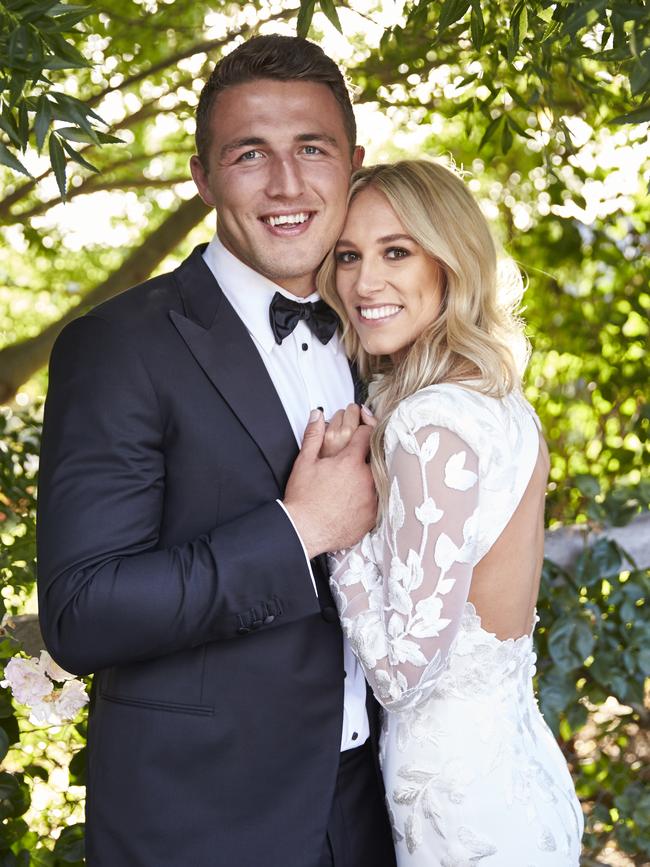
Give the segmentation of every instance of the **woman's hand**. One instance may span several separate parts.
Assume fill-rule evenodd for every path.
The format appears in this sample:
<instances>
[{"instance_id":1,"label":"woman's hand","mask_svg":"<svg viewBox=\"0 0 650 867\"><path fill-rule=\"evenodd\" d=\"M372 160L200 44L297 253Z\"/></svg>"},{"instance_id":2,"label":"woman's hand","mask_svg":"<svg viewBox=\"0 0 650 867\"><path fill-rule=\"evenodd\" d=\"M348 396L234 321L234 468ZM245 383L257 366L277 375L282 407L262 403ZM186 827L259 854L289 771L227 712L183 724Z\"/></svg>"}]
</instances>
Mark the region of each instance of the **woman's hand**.
<instances>
[{"instance_id":1,"label":"woman's hand","mask_svg":"<svg viewBox=\"0 0 650 867\"><path fill-rule=\"evenodd\" d=\"M332 457L337 455L341 450L345 448L360 425L375 427L377 423L370 410L365 407L359 407L356 403L351 403L343 410L337 411L331 419L327 427L319 457Z\"/></svg>"}]
</instances>

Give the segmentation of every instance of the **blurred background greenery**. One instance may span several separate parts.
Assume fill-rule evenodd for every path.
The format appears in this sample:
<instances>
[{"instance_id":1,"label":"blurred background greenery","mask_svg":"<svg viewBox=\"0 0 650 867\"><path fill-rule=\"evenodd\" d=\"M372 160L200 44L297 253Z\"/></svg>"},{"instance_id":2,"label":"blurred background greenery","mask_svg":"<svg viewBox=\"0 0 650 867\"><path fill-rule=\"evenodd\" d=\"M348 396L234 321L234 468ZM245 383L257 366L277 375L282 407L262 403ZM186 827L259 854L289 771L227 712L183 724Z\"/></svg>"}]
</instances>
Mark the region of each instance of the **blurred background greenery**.
<instances>
[{"instance_id":1,"label":"blurred background greenery","mask_svg":"<svg viewBox=\"0 0 650 867\"><path fill-rule=\"evenodd\" d=\"M372 0L232 3L215 0L113 0L82 6L50 0L0 0L0 584L6 627L0 636L0 661L37 648L27 629L36 610L34 532L40 416L50 347L63 324L98 302L178 263L196 243L210 239L214 221L188 181L195 105L212 63L247 37L264 32L302 33L319 42L346 67L357 94L359 142L367 147L367 162L424 154L452 159L461 170L527 282L525 316L534 350L526 381L527 394L541 417L553 456L547 516L549 529L581 526L577 553L545 564L537 639L540 701L569 761L587 817L583 865L646 865L650 863L649 716L650 632L646 601L650 582L648 340L650 254L650 6L647 1L563 0L443 0ZM75 725L39 727L0 689L0 866L83 864L84 718ZM616 528L630 524L637 559L621 548Z\"/></svg>"}]
</instances>

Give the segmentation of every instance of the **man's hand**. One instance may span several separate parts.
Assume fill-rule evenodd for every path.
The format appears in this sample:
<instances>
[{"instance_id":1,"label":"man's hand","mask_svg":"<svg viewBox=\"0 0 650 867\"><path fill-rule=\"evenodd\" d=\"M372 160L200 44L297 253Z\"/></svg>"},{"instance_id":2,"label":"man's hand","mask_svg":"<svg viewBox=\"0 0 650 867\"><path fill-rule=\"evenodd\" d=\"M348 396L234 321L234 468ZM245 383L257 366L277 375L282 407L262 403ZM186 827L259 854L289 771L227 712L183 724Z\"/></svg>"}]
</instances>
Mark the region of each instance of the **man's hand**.
<instances>
[{"instance_id":1,"label":"man's hand","mask_svg":"<svg viewBox=\"0 0 650 867\"><path fill-rule=\"evenodd\" d=\"M291 517L311 559L324 551L337 550L355 544L376 522L377 498L370 468L366 460L373 428L372 417L364 412L363 423L359 425L359 410L349 408L335 415L336 424L326 447L326 427L322 412L314 411L305 432L303 443L287 484L283 503Z\"/></svg>"}]
</instances>

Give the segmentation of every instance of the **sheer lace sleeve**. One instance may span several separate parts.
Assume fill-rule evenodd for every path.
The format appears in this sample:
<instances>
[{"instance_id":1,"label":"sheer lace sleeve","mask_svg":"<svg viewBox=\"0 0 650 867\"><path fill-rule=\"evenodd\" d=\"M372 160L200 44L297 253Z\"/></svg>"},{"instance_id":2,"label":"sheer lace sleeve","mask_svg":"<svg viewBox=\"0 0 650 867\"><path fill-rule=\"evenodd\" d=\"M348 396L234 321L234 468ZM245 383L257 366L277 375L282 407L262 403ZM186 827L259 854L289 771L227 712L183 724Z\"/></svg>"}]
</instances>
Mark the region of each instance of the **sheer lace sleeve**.
<instances>
[{"instance_id":1,"label":"sheer lace sleeve","mask_svg":"<svg viewBox=\"0 0 650 867\"><path fill-rule=\"evenodd\" d=\"M387 510L378 528L354 548L330 555L331 582L344 630L378 700L392 710L411 707L427 697L443 667L467 600L476 550L476 529L478 498L478 457L461 436L445 427L425 424L416 431L400 428L389 461L390 496Z\"/></svg>"}]
</instances>

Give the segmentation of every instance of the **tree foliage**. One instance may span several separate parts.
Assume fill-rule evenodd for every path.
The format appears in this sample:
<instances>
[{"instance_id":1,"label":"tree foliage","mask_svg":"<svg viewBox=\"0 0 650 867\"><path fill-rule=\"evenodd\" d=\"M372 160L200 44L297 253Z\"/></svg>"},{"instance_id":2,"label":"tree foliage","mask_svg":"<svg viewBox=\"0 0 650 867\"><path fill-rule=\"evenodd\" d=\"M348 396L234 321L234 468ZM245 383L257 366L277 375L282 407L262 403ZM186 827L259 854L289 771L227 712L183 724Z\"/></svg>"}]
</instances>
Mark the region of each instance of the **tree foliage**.
<instances>
[{"instance_id":1,"label":"tree foliage","mask_svg":"<svg viewBox=\"0 0 650 867\"><path fill-rule=\"evenodd\" d=\"M360 143L370 145L376 159L404 155L403 140L414 154L451 155L492 219L506 252L522 266L528 283L525 314L534 350L526 382L527 394L540 414L553 457L547 518L550 526L578 522L599 527L620 526L648 508L650 451L647 353L650 273L648 120L650 14L647 2L451 0L407 4L380 35L370 22L386 11L356 13L354 1L296 0L294 6L266 0L246 5L222 0L115 0L93 3L85 10L43 0L0 0L0 98L11 114L14 139L0 123L0 141L34 176L19 175L5 163L0 208L5 254L0 269L0 400L21 399L0 414L0 580L5 608L12 617L33 606L35 496L42 369L55 336L64 323L98 302L172 264L212 231L204 222L207 210L187 183L193 115L200 89L214 61L241 40L260 32L301 30L316 40L341 28L349 51L346 64L357 95L360 119L373 103L391 120L395 139L379 146L360 122ZM650 859L650 832L642 757L647 750L648 710L642 686L650 671L647 570L631 567L613 542L590 544L571 571L545 564L537 644L541 704L564 748L588 814L586 853L596 860L611 842L639 866ZM80 864L85 722L42 735L0 690L0 754L6 753L6 770L0 778L0 864ZM68 205L61 205L61 173L45 154L46 135L72 142L60 130L83 126L78 118L52 116L36 130L38 99L58 105L56 91L72 98L97 134L73 145L98 171L66 156ZM40 74L10 67L8 29L35 14L32 38L61 23L59 34L85 61L63 68L45 57L63 57L46 41ZM68 772L71 786L39 817L28 804L39 787ZM79 237L66 223L75 208L98 229ZM0 639L3 661L18 650L8 634ZM110 121L113 140L106 139L91 112Z\"/></svg>"},{"instance_id":2,"label":"tree foliage","mask_svg":"<svg viewBox=\"0 0 650 867\"><path fill-rule=\"evenodd\" d=\"M31 177L30 173L16 154L24 152L30 143L40 152L44 149L46 140L51 168L55 175L61 196L66 196L66 162L70 159L92 172L97 170L74 148L74 143L99 144L118 140L99 129L97 125L105 126L104 122L87 104L56 86L50 76L55 72L86 68L91 65L68 36L74 33L75 26L90 14L88 7L61 3L56 0L0 0L0 163L15 171Z\"/></svg>"}]
</instances>

